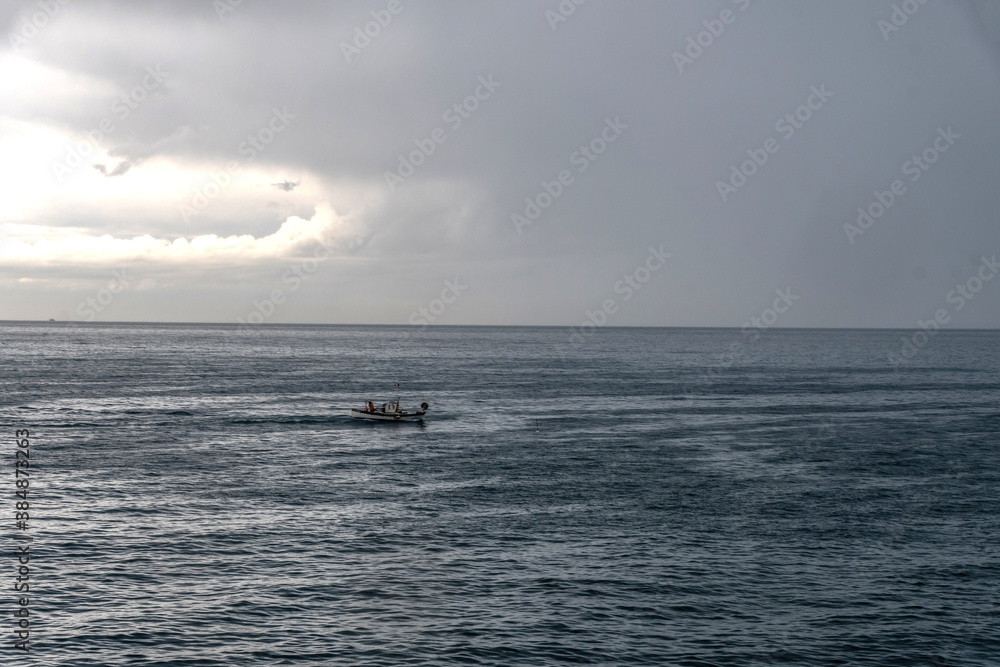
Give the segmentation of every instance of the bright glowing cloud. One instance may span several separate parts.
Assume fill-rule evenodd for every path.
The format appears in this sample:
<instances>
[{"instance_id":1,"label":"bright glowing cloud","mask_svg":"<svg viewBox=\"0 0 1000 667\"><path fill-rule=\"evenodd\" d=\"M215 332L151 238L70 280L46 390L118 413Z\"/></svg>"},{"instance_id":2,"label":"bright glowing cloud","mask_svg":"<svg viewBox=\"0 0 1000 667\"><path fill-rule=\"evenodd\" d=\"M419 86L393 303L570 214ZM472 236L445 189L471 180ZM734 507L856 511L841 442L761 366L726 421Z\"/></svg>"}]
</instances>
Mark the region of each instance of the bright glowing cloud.
<instances>
[{"instance_id":1,"label":"bright glowing cloud","mask_svg":"<svg viewBox=\"0 0 1000 667\"><path fill-rule=\"evenodd\" d=\"M57 235L41 229L42 235L48 237L32 242L9 238L0 240L0 262L10 265L70 264L77 265L120 264L141 261L181 263L205 261L238 263L254 260L288 258L307 252L309 243L322 244L329 248L348 248L359 235L358 230L341 217L328 204L322 203L311 218L290 217L272 234L259 238L249 235L220 236L209 234L171 240L144 235L127 239L106 235L96 236L77 232Z\"/></svg>"}]
</instances>

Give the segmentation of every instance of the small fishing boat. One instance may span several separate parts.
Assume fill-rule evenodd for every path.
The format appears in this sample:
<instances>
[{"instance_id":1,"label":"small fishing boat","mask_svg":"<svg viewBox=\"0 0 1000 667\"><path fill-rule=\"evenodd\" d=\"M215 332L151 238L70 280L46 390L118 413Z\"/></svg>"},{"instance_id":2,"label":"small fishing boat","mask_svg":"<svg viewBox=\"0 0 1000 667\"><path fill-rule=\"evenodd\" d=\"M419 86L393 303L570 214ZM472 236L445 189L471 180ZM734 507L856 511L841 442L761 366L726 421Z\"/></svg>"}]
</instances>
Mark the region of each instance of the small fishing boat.
<instances>
[{"instance_id":1,"label":"small fishing boat","mask_svg":"<svg viewBox=\"0 0 1000 667\"><path fill-rule=\"evenodd\" d=\"M404 422L422 422L429 405L425 402L421 403L419 410L409 411L402 410L399 405L399 399L383 403L379 408L369 401L363 409L351 408L351 418L375 421Z\"/></svg>"}]
</instances>

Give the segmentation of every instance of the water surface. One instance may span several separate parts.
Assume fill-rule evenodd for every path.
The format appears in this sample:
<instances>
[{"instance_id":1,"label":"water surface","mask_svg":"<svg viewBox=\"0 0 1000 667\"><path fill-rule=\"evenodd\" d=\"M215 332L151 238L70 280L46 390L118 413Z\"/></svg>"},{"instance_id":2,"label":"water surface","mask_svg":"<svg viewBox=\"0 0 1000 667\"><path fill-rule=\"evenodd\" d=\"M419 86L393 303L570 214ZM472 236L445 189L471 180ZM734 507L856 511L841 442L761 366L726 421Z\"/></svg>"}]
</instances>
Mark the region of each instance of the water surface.
<instances>
[{"instance_id":1,"label":"water surface","mask_svg":"<svg viewBox=\"0 0 1000 667\"><path fill-rule=\"evenodd\" d=\"M268 327L247 336L223 326L0 324L2 428L32 430L32 662L47 665L539 665L563 663L653 665L973 665L1000 664L1000 467L998 463L1000 332L943 332L901 369L886 362L903 332L771 330L755 342L731 330L603 329L575 348L562 328L430 328L406 338L401 329L370 327ZM347 417L349 407L396 398L395 383L404 405L431 404L425 425L363 424Z\"/></svg>"}]
</instances>

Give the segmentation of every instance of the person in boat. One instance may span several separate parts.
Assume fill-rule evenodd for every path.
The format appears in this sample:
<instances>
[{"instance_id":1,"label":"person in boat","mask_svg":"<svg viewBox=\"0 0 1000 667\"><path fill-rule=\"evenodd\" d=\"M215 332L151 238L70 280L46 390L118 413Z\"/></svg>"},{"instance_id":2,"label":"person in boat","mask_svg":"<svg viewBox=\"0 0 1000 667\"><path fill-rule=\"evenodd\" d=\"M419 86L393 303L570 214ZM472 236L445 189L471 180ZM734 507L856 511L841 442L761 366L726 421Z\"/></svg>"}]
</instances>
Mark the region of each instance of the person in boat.
<instances>
[{"instance_id":1,"label":"person in boat","mask_svg":"<svg viewBox=\"0 0 1000 667\"><path fill-rule=\"evenodd\" d=\"M367 408L368 408L368 412L373 413L375 412L375 410L373 402L369 401Z\"/></svg>"}]
</instances>

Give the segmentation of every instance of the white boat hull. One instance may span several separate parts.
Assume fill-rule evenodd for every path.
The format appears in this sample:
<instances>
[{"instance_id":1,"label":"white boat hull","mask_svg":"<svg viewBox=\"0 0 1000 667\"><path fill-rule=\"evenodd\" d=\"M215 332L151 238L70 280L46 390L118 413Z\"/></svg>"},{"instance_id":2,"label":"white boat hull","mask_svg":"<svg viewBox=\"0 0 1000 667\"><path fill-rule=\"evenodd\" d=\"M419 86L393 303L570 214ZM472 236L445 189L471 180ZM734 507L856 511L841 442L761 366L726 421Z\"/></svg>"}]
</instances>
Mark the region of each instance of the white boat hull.
<instances>
[{"instance_id":1,"label":"white boat hull","mask_svg":"<svg viewBox=\"0 0 1000 667\"><path fill-rule=\"evenodd\" d=\"M377 410L373 413L365 410L351 409L351 417L358 419L373 421L404 422L421 422L426 413L422 411L412 412L381 412Z\"/></svg>"}]
</instances>

